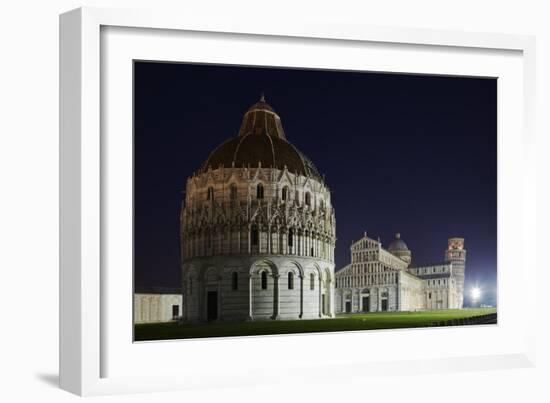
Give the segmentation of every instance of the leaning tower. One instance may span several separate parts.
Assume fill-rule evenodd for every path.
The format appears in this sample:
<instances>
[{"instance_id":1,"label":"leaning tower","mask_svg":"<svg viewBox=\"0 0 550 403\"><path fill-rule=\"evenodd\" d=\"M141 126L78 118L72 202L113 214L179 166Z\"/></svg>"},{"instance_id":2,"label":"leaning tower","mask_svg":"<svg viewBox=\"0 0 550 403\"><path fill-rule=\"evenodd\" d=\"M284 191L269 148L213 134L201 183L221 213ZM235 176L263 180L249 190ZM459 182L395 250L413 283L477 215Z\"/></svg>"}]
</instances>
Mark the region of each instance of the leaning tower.
<instances>
[{"instance_id":1,"label":"leaning tower","mask_svg":"<svg viewBox=\"0 0 550 403\"><path fill-rule=\"evenodd\" d=\"M445 262L452 262L452 269L453 275L456 279L459 293L459 308L463 309L464 287L465 271L466 251L464 248L464 238L453 237L448 240L448 247L445 253Z\"/></svg>"}]
</instances>

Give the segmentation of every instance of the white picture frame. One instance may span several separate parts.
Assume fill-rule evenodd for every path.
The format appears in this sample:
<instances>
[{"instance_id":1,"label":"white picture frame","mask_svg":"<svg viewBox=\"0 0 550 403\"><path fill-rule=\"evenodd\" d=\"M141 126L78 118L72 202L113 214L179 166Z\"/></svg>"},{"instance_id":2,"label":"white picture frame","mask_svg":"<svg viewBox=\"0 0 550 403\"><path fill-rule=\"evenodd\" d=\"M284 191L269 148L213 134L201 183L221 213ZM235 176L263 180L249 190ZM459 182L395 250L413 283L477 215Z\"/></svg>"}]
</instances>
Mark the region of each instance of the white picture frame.
<instances>
[{"instance_id":1,"label":"white picture frame","mask_svg":"<svg viewBox=\"0 0 550 403\"><path fill-rule=\"evenodd\" d=\"M249 385L290 380L298 374L304 379L328 380L337 369L340 374L368 376L381 371L388 373L432 372L532 366L535 360L533 310L525 312L521 320L511 304L507 304L507 272L501 273L501 265L518 263L524 275L515 282L520 286L536 269L533 255L524 253L535 232L534 191L533 128L535 73L534 38L530 36L348 25L334 22L304 20L299 23L263 20L216 20L144 10L122 10L98 8L80 8L60 16L60 386L78 395L89 395L213 387L231 384ZM491 57L503 57L505 83L518 97L513 100L499 96L499 133L506 133L499 143L499 325L491 328L427 329L421 336L433 344L440 338L462 340L462 345L453 352L441 349L405 356L399 349L386 356L349 355L364 333L279 336L178 342L177 350L188 359L168 364L167 355L176 350L174 342L134 344L126 336L117 339L108 330L130 328L124 304L115 306L111 293L132 290L127 277L114 277L106 269L109 244L117 230L128 231L128 222L109 223L113 216L105 215L106 210L111 209L109 180L115 177L108 158L129 143L113 144L112 123L126 132L128 122L110 122L110 107L116 108L114 98L103 98L119 81L104 80L101 74L121 74L116 65L112 67L101 58L110 57L132 58L132 46L121 47L122 40L142 32L141 45L143 49L157 41L171 43L181 40L177 33L192 33L195 40L215 34L213 41L244 38L260 45L264 40L278 47L294 41L302 47L318 43L335 51L346 47L361 53L363 44L378 47L394 46L393 63L400 52L424 52L433 65L430 72L419 64L417 69L428 74L468 74L468 65L451 67L428 53L435 51L446 53L456 61L471 53L472 60L488 54L487 65L470 73L475 76L495 68ZM345 338L348 360L324 359L315 353L301 357L309 362L306 376L298 361L277 361L281 350L290 344L300 352L309 344L315 351L323 343L339 343ZM207 349L235 364L219 367L212 373L198 358ZM371 332L376 343L398 343L400 337L416 337L405 331ZM160 45L158 51L140 54L140 58L172 60ZM132 356L148 368L164 362L163 369L154 374L137 368ZM519 292L525 304L534 307L536 297L532 291ZM225 63L246 61L226 54L207 61ZM271 366L258 362L258 355L268 345ZM206 61L200 51L208 48L208 42L195 49L192 61ZM468 354L464 353L473 334L481 341ZM113 92L128 101L127 82ZM496 340L494 349L485 354L483 340ZM519 167L508 164L515 157L523 160ZM498 339L509 339L507 347L498 345ZM110 226L116 229L105 237L105 228ZM107 43L103 33L115 34ZM396 71L415 72L411 67ZM115 364L123 361L131 363L126 366ZM511 193L519 185L522 192ZM264 372L253 371L264 366Z\"/></svg>"}]
</instances>

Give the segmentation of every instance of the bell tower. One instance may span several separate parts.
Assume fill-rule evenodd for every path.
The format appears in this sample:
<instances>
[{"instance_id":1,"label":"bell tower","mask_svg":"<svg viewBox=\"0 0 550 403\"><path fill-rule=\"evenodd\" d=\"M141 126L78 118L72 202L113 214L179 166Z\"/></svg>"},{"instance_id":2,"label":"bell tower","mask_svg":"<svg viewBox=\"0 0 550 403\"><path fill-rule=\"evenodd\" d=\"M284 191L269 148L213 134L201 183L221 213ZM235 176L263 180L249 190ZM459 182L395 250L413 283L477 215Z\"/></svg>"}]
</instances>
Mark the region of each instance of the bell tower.
<instances>
[{"instance_id":1,"label":"bell tower","mask_svg":"<svg viewBox=\"0 0 550 403\"><path fill-rule=\"evenodd\" d=\"M453 238L448 239L448 247L445 253L445 262L452 262L452 270L453 276L456 280L458 286L459 298L459 308L463 309L464 289L465 270L466 252L464 248L464 238L453 237Z\"/></svg>"}]
</instances>

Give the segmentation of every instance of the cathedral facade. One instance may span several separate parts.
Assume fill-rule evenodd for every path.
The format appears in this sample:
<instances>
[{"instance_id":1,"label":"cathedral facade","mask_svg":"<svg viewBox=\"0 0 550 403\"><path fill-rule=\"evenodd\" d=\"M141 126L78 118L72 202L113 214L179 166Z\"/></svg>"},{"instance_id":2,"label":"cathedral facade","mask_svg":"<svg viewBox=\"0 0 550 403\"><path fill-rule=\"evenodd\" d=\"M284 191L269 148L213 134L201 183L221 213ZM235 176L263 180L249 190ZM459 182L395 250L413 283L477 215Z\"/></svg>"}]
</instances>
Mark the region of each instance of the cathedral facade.
<instances>
[{"instance_id":1,"label":"cathedral facade","mask_svg":"<svg viewBox=\"0 0 550 403\"><path fill-rule=\"evenodd\" d=\"M219 321L316 319L334 316L334 285L335 213L331 203L331 193L323 178L310 160L286 139L280 117L263 98L244 114L238 135L229 139L213 150L197 172L187 179L185 196L180 215L180 228L183 294L183 321Z\"/></svg>"},{"instance_id":2,"label":"cathedral facade","mask_svg":"<svg viewBox=\"0 0 550 403\"><path fill-rule=\"evenodd\" d=\"M462 309L463 303L466 252L463 238L449 238L443 262L427 265L417 266L411 265L412 254L398 233L386 250L379 240L370 239L365 233L363 238L351 244L351 263L336 273L336 313L391 311L405 311L451 309Z\"/></svg>"}]
</instances>

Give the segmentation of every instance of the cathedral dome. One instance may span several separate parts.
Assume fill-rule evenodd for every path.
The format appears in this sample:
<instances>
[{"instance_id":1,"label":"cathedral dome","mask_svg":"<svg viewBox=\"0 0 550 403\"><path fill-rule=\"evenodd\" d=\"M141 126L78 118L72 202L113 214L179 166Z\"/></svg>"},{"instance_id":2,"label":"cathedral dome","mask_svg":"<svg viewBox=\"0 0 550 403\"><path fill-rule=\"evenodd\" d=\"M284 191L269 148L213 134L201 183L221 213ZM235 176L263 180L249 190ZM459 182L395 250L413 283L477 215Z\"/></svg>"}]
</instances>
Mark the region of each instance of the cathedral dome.
<instances>
[{"instance_id":1,"label":"cathedral dome","mask_svg":"<svg viewBox=\"0 0 550 403\"><path fill-rule=\"evenodd\" d=\"M401 233L397 233L394 240L392 241L388 247L388 251L392 252L397 251L407 251L409 250L405 242L401 239L400 234Z\"/></svg>"},{"instance_id":2,"label":"cathedral dome","mask_svg":"<svg viewBox=\"0 0 550 403\"><path fill-rule=\"evenodd\" d=\"M209 168L216 169L221 166L228 168L255 167L276 168L282 170L286 167L289 172L314 178L322 182L322 178L317 169L311 161L293 145L287 141L280 118L269 104L267 104L263 96L259 102L250 107L244 115L238 136L227 140L212 151L201 167L200 172L204 174Z\"/></svg>"}]
</instances>

